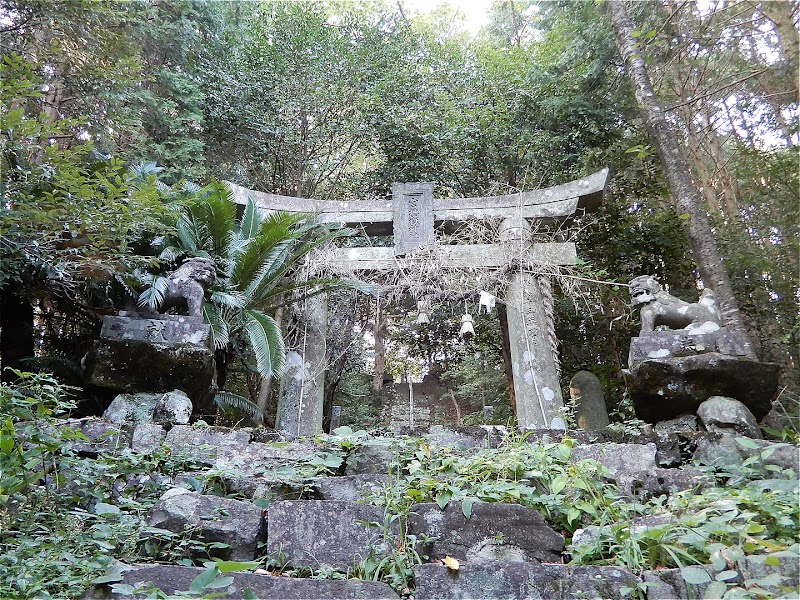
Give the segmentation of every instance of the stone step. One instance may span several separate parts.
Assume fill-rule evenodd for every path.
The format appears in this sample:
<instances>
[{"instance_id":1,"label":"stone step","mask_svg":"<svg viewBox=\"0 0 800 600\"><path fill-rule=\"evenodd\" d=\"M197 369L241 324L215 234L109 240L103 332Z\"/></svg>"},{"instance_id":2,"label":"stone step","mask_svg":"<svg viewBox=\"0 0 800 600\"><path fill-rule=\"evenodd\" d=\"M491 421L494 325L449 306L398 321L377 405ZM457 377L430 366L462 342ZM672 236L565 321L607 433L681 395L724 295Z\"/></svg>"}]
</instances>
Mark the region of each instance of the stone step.
<instances>
[{"instance_id":1,"label":"stone step","mask_svg":"<svg viewBox=\"0 0 800 600\"><path fill-rule=\"evenodd\" d=\"M218 576L232 578L232 582L226 586L208 589L207 593L213 593L215 598L242 599L247 591L260 600L302 600L322 598L380 600L397 600L399 596L386 583L355 580L331 580L284 577L267 574L238 572ZM107 585L99 585L92 588L84 595L84 600L108 600L122 598L149 598L148 590L155 588L171 598L177 592L189 591L192 581L202 573L205 569L168 565L131 565L122 575L120 583L140 591L132 593L116 593ZM190 597L199 597L196 593Z\"/></svg>"}]
</instances>

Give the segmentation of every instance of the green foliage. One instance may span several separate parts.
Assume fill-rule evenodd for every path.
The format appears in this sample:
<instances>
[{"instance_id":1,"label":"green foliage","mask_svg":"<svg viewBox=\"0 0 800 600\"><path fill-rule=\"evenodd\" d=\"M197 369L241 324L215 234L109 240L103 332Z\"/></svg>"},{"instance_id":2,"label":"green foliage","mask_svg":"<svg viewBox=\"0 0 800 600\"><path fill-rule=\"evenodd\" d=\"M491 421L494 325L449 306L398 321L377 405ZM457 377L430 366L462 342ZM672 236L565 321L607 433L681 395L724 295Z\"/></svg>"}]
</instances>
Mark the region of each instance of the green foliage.
<instances>
[{"instance_id":1,"label":"green foliage","mask_svg":"<svg viewBox=\"0 0 800 600\"><path fill-rule=\"evenodd\" d=\"M0 122L5 138L2 151L0 226L2 233L0 287L12 283L31 282L37 275L65 288L77 278L107 280L115 273L130 270L136 262L147 264L145 260L135 256L134 248L156 234L163 233L166 228L162 221L170 211L156 186L155 176L140 178L117 160L105 158L93 152L90 143L63 145L53 142L62 137L74 138L78 121L63 119L52 119L44 113L30 114L25 109L26 103L41 100L40 81L34 73L33 68L18 55L6 53L0 66Z\"/></svg>"},{"instance_id":2,"label":"green foliage","mask_svg":"<svg viewBox=\"0 0 800 600\"><path fill-rule=\"evenodd\" d=\"M348 231L314 223L309 214L277 212L264 215L249 198L240 222L236 222L236 207L230 191L225 185L216 182L194 192L192 203L182 212L176 225L175 240L167 240L160 255L169 262L180 256L201 256L213 259L217 268L217 279L211 291L211 299L203 305L204 318L211 324L212 341L217 354L218 383L223 387L228 364L237 356L246 360L245 367L265 378L281 371L285 353L283 337L279 326L268 312L328 287L348 284L345 280L326 278L304 278L298 269L311 251L337 238L348 235ZM139 304L153 304L152 299L159 294L159 278L153 277L151 286L139 298Z\"/></svg>"},{"instance_id":3,"label":"green foliage","mask_svg":"<svg viewBox=\"0 0 800 600\"><path fill-rule=\"evenodd\" d=\"M12 502L24 501L30 487L49 475L60 471L57 454L62 444L71 440L84 438L81 434L68 427L60 428L49 427L56 416L62 415L75 406L67 397L59 383L50 377L12 370L19 379L17 386L0 385L0 508Z\"/></svg>"},{"instance_id":4,"label":"green foliage","mask_svg":"<svg viewBox=\"0 0 800 600\"><path fill-rule=\"evenodd\" d=\"M199 466L159 449L147 456L135 454L126 449L101 453L97 459L85 458L74 453L74 444L88 441L81 431L59 418L75 406L66 389L49 376L15 371L19 381L13 385L0 385L0 597L23 598L78 597L93 580L115 581L116 560L136 561L143 557L176 559L209 552L207 546L185 535L150 531L143 524L144 515L166 489L161 473L169 477Z\"/></svg>"}]
</instances>

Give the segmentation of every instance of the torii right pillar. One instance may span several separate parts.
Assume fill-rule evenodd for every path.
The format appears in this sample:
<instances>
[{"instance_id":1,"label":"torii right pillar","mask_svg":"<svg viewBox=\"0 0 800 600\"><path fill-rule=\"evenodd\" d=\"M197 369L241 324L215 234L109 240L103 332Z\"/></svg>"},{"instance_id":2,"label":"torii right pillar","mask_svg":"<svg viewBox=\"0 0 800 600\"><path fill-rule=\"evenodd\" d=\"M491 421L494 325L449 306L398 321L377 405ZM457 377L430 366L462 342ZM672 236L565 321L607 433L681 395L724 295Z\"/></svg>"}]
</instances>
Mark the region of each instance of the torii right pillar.
<instances>
[{"instance_id":1,"label":"torii right pillar","mask_svg":"<svg viewBox=\"0 0 800 600\"><path fill-rule=\"evenodd\" d=\"M551 321L547 316L545 299L535 275L524 270L516 270L511 276L505 298L518 426L536 429L566 429L561 411L564 407L554 352L550 342ZM531 225L522 217L511 217L501 224L500 237L516 256L524 257L529 252Z\"/></svg>"}]
</instances>

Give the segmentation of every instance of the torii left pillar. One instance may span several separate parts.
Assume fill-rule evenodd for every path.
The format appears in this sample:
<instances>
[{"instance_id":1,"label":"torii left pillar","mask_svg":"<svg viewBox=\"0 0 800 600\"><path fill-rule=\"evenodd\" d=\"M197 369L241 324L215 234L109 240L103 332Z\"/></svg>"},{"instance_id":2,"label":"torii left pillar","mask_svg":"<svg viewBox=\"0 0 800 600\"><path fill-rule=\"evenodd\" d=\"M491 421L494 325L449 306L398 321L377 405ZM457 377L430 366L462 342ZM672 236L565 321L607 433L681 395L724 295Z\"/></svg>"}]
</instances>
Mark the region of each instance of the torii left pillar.
<instances>
[{"instance_id":1,"label":"torii left pillar","mask_svg":"<svg viewBox=\"0 0 800 600\"><path fill-rule=\"evenodd\" d=\"M304 300L301 312L301 324L302 330L299 348L287 352L285 368L281 380L275 428L288 438L313 435L322 432L325 375L326 367L327 297L323 292Z\"/></svg>"}]
</instances>

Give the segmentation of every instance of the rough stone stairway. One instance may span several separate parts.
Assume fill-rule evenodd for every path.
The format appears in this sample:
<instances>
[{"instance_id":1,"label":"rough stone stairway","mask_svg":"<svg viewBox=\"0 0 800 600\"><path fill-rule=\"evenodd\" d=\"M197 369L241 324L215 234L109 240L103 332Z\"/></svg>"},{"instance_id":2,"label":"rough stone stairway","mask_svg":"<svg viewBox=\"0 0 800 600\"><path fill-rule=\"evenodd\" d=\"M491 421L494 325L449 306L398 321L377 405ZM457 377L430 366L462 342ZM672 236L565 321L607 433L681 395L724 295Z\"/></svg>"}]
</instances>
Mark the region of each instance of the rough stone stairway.
<instances>
[{"instance_id":1,"label":"rough stone stairway","mask_svg":"<svg viewBox=\"0 0 800 600\"><path fill-rule=\"evenodd\" d=\"M618 566L572 566L565 548L565 532L553 529L538 511L517 504L473 502L417 503L404 515L393 511L391 491L397 477L411 469L415 450L463 456L507 443L509 433L519 443L542 445L560 443L565 432L550 430L508 432L502 427L473 427L451 431L439 427L403 431L404 436L357 435L337 444L333 436L285 441L276 434L259 430L175 425L168 431L149 422L126 428L95 419L79 423L90 442L80 442L79 451L91 455L127 447L140 454L167 447L171 456L193 461L200 469L171 478L167 490L146 517L149 527L176 532L189 531L197 540L214 545L218 560L246 562L265 554L276 569L218 574L209 590L228 598L398 598L400 593L418 600L440 598L540 598L549 599L642 597L651 600L702 598L721 571L713 565L702 566L709 576L686 581L678 568L633 572ZM711 483L703 465L730 466L757 455L776 473L799 472L797 446L772 444L772 451L758 453L771 444L757 439L744 446L731 436L696 432L629 435L619 433L574 431L569 461L595 460L603 466L606 479L630 499L699 491ZM191 588L206 569L174 565L120 564L118 579L88 589L86 598L147 597L147 590L158 589L168 596ZM772 598L800 591L797 548L773 553L770 561L746 556L725 566L726 582L746 582L773 574ZM385 574L400 548L427 557L413 567L413 584L396 590L384 583L346 577L371 578L383 563ZM304 478L296 476L311 464L327 466L328 475ZM221 481L221 488L193 489L198 481ZM592 530L588 528L573 535L591 540Z\"/></svg>"}]
</instances>

